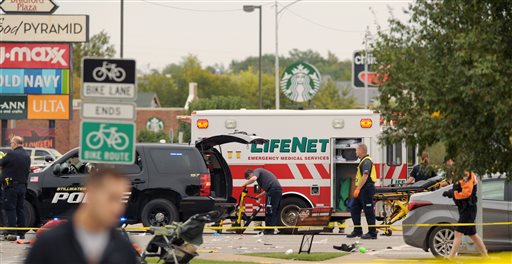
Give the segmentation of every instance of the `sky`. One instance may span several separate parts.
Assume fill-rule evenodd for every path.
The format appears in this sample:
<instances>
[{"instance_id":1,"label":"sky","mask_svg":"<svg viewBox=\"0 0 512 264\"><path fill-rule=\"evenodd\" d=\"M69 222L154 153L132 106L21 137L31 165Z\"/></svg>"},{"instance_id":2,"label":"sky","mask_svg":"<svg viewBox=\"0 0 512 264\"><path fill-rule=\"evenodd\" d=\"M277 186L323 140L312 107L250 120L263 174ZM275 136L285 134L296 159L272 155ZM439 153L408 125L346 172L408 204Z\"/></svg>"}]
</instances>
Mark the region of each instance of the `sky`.
<instances>
[{"instance_id":1,"label":"sky","mask_svg":"<svg viewBox=\"0 0 512 264\"><path fill-rule=\"evenodd\" d=\"M249 56L258 56L258 37L259 24L258 10L248 14L242 10L242 5L262 5L263 53L275 54L275 1L271 0L264 1L206 0L198 1L194 0L182 1L160 0L125 0L124 27L124 58L136 58L139 70L160 69L171 63L179 63L183 57L192 54L197 56L204 66L219 64L227 66L233 60L241 60ZM279 54L283 55L295 48L302 50L312 49L324 55L330 50L341 59L350 59L355 50L364 48L364 32L367 26L374 35L379 24L384 30L387 26L387 20L392 16L402 20L408 19L403 11L411 1L371 1L315 0L290 1L282 0L278 2L280 12L278 38ZM92 35L104 30L111 36L111 40L119 54L120 34L120 0L54 0L60 7L54 14L88 14L90 18L90 34Z\"/></svg>"}]
</instances>

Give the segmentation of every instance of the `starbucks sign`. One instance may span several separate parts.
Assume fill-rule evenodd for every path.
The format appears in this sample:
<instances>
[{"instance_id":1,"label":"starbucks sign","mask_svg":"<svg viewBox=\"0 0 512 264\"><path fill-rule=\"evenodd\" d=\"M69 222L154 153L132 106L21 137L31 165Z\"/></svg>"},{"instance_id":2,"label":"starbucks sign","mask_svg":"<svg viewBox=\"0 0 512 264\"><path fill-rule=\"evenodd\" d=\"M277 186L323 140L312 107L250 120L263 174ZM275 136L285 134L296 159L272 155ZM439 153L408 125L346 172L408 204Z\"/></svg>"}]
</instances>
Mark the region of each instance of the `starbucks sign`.
<instances>
[{"instance_id":1,"label":"starbucks sign","mask_svg":"<svg viewBox=\"0 0 512 264\"><path fill-rule=\"evenodd\" d=\"M297 102L306 102L312 99L318 91L320 87L320 74L318 70L312 65L304 62L299 62L288 66L283 74L281 81L281 89L284 94L291 100Z\"/></svg>"},{"instance_id":2,"label":"starbucks sign","mask_svg":"<svg viewBox=\"0 0 512 264\"><path fill-rule=\"evenodd\" d=\"M162 130L164 128L164 124L162 120L156 117L149 118L146 124L146 129L154 132L158 132Z\"/></svg>"}]
</instances>

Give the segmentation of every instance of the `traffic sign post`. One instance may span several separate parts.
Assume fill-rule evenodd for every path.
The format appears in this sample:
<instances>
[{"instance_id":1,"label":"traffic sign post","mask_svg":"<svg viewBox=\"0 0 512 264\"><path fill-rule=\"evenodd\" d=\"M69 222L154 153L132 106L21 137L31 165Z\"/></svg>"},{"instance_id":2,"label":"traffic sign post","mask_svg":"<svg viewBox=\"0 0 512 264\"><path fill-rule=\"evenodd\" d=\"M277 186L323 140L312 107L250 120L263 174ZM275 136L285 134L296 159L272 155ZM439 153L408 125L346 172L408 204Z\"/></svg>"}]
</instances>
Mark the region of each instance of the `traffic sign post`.
<instances>
[{"instance_id":1,"label":"traffic sign post","mask_svg":"<svg viewBox=\"0 0 512 264\"><path fill-rule=\"evenodd\" d=\"M135 160L135 124L131 122L108 122L108 123L89 120L83 120L81 125L80 152L80 157L81 161L99 163L133 164Z\"/></svg>"},{"instance_id":2,"label":"traffic sign post","mask_svg":"<svg viewBox=\"0 0 512 264\"><path fill-rule=\"evenodd\" d=\"M110 100L135 100L137 95L136 92L136 65L135 60L105 59L84 58L82 64L83 73L82 78L83 82L82 89L82 99L100 99L102 98Z\"/></svg>"},{"instance_id":3,"label":"traffic sign post","mask_svg":"<svg viewBox=\"0 0 512 264\"><path fill-rule=\"evenodd\" d=\"M99 163L133 164L135 160L135 132L136 106L134 102L137 96L136 81L136 64L135 60L91 58L84 58L82 62L82 98L81 115L83 119L81 124L80 153L81 160L90 162Z\"/></svg>"}]
</instances>

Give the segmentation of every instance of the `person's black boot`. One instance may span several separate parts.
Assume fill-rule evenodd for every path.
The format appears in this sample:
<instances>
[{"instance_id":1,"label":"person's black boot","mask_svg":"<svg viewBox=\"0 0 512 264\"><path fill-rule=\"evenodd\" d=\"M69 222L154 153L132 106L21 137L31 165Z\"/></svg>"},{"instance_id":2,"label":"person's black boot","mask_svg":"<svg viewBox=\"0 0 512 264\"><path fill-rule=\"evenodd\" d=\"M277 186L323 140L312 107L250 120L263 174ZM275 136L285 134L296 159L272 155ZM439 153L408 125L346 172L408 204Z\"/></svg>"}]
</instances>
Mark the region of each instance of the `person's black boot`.
<instances>
[{"instance_id":1,"label":"person's black boot","mask_svg":"<svg viewBox=\"0 0 512 264\"><path fill-rule=\"evenodd\" d=\"M361 239L377 239L377 234L376 234L367 233L363 235L362 234Z\"/></svg>"},{"instance_id":2,"label":"person's black boot","mask_svg":"<svg viewBox=\"0 0 512 264\"><path fill-rule=\"evenodd\" d=\"M362 233L354 232L353 232L349 234L348 233L347 238L351 238L360 237L362 236Z\"/></svg>"}]
</instances>

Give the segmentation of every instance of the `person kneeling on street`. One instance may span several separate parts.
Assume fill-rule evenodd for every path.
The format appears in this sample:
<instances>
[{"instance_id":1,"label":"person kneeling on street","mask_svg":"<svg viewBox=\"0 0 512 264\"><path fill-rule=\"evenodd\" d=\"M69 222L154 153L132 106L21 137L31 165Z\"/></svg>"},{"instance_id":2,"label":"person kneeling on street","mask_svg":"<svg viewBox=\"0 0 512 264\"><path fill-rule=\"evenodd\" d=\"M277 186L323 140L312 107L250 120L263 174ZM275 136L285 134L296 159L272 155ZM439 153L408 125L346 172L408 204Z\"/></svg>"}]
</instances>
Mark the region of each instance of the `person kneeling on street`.
<instances>
[{"instance_id":1,"label":"person kneeling on street","mask_svg":"<svg viewBox=\"0 0 512 264\"><path fill-rule=\"evenodd\" d=\"M458 223L465 224L474 224L477 212L477 179L474 173L465 172L464 178L456 182L455 182L451 190L443 192L443 196L453 199L458 209L459 215L459 219ZM455 235L452 248L448 258L451 259L455 258L459 250L463 235L469 236L476 246L479 252L482 256L487 257L487 250L482 240L478 235L476 231L476 227L473 225L468 226L455 226Z\"/></svg>"}]
</instances>

